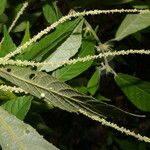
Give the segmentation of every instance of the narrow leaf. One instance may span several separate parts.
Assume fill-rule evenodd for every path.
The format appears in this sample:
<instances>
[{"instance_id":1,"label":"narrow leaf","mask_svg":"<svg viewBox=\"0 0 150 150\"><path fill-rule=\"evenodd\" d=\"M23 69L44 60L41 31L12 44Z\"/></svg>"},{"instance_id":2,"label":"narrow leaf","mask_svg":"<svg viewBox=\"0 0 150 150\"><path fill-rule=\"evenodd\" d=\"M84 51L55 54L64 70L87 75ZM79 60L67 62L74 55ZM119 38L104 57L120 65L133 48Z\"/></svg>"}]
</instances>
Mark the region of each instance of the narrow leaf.
<instances>
[{"instance_id":1,"label":"narrow leaf","mask_svg":"<svg viewBox=\"0 0 150 150\"><path fill-rule=\"evenodd\" d=\"M46 62L53 62L64 61L68 60L77 53L79 48L80 48L82 39L82 35L81 33L83 24L83 20L81 20L81 21L74 30L72 34L68 37L64 43L62 43L62 45L57 48L55 52L50 55L51 56L46 59ZM41 67L40 70L44 70L48 72L52 71L57 68L61 66L61 65L52 66L50 65L45 65Z\"/></svg>"},{"instance_id":2,"label":"narrow leaf","mask_svg":"<svg viewBox=\"0 0 150 150\"><path fill-rule=\"evenodd\" d=\"M21 45L27 42L30 38L30 29L29 31L30 27L30 23L28 22L27 21L26 26L25 33L21 43Z\"/></svg>"},{"instance_id":3,"label":"narrow leaf","mask_svg":"<svg viewBox=\"0 0 150 150\"><path fill-rule=\"evenodd\" d=\"M115 75L115 80L118 85L130 101L138 108L144 111L150 111L150 82L146 82L141 80L140 79L133 76L128 75L120 73L119 74L118 73L116 77Z\"/></svg>"},{"instance_id":4,"label":"narrow leaf","mask_svg":"<svg viewBox=\"0 0 150 150\"><path fill-rule=\"evenodd\" d=\"M6 103L1 106L10 113L14 115L21 120L23 120L25 117L30 108L31 104L32 97L30 96L22 96L24 97L19 97L15 99L7 101Z\"/></svg>"},{"instance_id":5,"label":"narrow leaf","mask_svg":"<svg viewBox=\"0 0 150 150\"><path fill-rule=\"evenodd\" d=\"M100 70L98 67L96 70L89 81L87 86L88 90L91 95L94 95L99 87L100 79Z\"/></svg>"},{"instance_id":6,"label":"narrow leaf","mask_svg":"<svg viewBox=\"0 0 150 150\"><path fill-rule=\"evenodd\" d=\"M30 36L30 25L28 21L26 24L26 26L25 33L23 37L22 41L20 45L22 45L28 41L28 39L29 41L31 37ZM29 46L25 49L23 50L21 54L18 55L14 58L24 60L24 56L23 53L31 50L32 46L31 44L30 46Z\"/></svg>"},{"instance_id":7,"label":"narrow leaf","mask_svg":"<svg viewBox=\"0 0 150 150\"><path fill-rule=\"evenodd\" d=\"M16 49L16 46L13 42L13 41L10 36L6 28L6 26L4 26L4 40L1 45L0 53L0 57L3 57L4 56L15 49Z\"/></svg>"},{"instance_id":8,"label":"narrow leaf","mask_svg":"<svg viewBox=\"0 0 150 150\"><path fill-rule=\"evenodd\" d=\"M3 150L58 150L56 147L49 143L40 135L36 132L36 130L29 125L24 123L11 114L10 114L6 111L0 107L0 144Z\"/></svg>"},{"instance_id":9,"label":"narrow leaf","mask_svg":"<svg viewBox=\"0 0 150 150\"><path fill-rule=\"evenodd\" d=\"M128 113L123 111L116 107L100 101L98 101L92 97L82 94L72 88L66 84L62 82L59 81L53 77L44 72L34 71L29 68L13 66L9 66L11 67L1 67L0 70L0 76L20 87L24 90L37 97L44 100L45 101L49 104L49 103L56 107L58 107L64 110L66 110L70 112L77 112L81 110L88 112L88 114L95 115L102 117L107 116L117 116L125 113L129 114Z\"/></svg>"},{"instance_id":10,"label":"narrow leaf","mask_svg":"<svg viewBox=\"0 0 150 150\"><path fill-rule=\"evenodd\" d=\"M149 26L150 26L150 13L145 13L141 14L128 14L123 21L118 29L116 33L114 41L115 40L119 41L121 40L127 36L143 29Z\"/></svg>"},{"instance_id":11,"label":"narrow leaf","mask_svg":"<svg viewBox=\"0 0 150 150\"><path fill-rule=\"evenodd\" d=\"M93 61L89 61L85 62L79 62L75 64L68 65L56 70L56 71L53 72L52 75L53 76L62 81L66 81L71 79L77 76L86 70L90 67ZM83 40L82 44L82 48L81 48L80 52L77 57L84 57L90 55L94 55L95 51L94 48L95 50L95 42L88 40Z\"/></svg>"}]
</instances>

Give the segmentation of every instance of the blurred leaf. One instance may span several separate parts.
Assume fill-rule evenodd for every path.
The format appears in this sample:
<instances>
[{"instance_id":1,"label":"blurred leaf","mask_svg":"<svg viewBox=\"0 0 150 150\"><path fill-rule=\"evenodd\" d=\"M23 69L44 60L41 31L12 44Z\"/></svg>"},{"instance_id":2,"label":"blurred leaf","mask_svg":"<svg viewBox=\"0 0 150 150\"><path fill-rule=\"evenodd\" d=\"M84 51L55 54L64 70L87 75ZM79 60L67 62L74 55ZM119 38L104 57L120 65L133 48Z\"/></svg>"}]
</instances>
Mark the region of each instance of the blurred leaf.
<instances>
[{"instance_id":1,"label":"blurred leaf","mask_svg":"<svg viewBox=\"0 0 150 150\"><path fill-rule=\"evenodd\" d=\"M62 16L61 13L56 4L58 2L54 1L53 1L49 2L49 3L44 5L43 8L43 12L45 17L49 24L50 23L51 24L55 22Z\"/></svg>"},{"instance_id":2,"label":"blurred leaf","mask_svg":"<svg viewBox=\"0 0 150 150\"><path fill-rule=\"evenodd\" d=\"M103 96L99 94L97 96L96 94L96 99L103 101L112 101L110 99Z\"/></svg>"},{"instance_id":3,"label":"blurred leaf","mask_svg":"<svg viewBox=\"0 0 150 150\"><path fill-rule=\"evenodd\" d=\"M147 150L150 148L148 148L146 143L139 142L137 141L123 140L122 140L115 138L115 142L118 144L120 149L123 150Z\"/></svg>"},{"instance_id":4,"label":"blurred leaf","mask_svg":"<svg viewBox=\"0 0 150 150\"><path fill-rule=\"evenodd\" d=\"M88 92L87 87L83 86L77 86L73 88L77 89L79 92L80 92L84 94L87 94Z\"/></svg>"},{"instance_id":5,"label":"blurred leaf","mask_svg":"<svg viewBox=\"0 0 150 150\"><path fill-rule=\"evenodd\" d=\"M30 26L32 26L40 15L41 15L41 12L38 12L30 14L28 13L24 13L22 17L20 17L16 25L12 31L15 32L20 32L25 30L26 28L26 22L29 22L30 24Z\"/></svg>"},{"instance_id":6,"label":"blurred leaf","mask_svg":"<svg viewBox=\"0 0 150 150\"><path fill-rule=\"evenodd\" d=\"M84 62L80 62L73 64L65 66L53 72L52 75L53 76L62 81L66 81L71 79L77 76L86 70L90 67L93 61L88 61ZM89 55L94 55L95 51L94 48L95 50L95 42L88 40L83 40L81 49L78 55L76 56L81 58Z\"/></svg>"},{"instance_id":7,"label":"blurred leaf","mask_svg":"<svg viewBox=\"0 0 150 150\"><path fill-rule=\"evenodd\" d=\"M66 39L66 37L70 35L73 30L77 25L80 21L82 19L77 18L77 19L70 21L66 22L63 24L62 24L54 31L48 35L47 35L38 42L37 41L34 45L33 43L31 50L28 51L21 55L23 55L23 60L28 60L32 59L41 60L43 56L44 55L53 50L53 48L54 48L61 42L65 39Z\"/></svg>"},{"instance_id":8,"label":"blurred leaf","mask_svg":"<svg viewBox=\"0 0 150 150\"><path fill-rule=\"evenodd\" d=\"M16 49L16 46L13 42L6 28L6 26L4 26L4 40L1 45L0 52L0 57L3 57L4 56L15 49Z\"/></svg>"},{"instance_id":9,"label":"blurred leaf","mask_svg":"<svg viewBox=\"0 0 150 150\"><path fill-rule=\"evenodd\" d=\"M150 82L146 82L141 80L140 79L133 76L128 75L120 73L115 76L115 80L118 85L130 101L138 108L144 111L150 111Z\"/></svg>"},{"instance_id":10,"label":"blurred leaf","mask_svg":"<svg viewBox=\"0 0 150 150\"><path fill-rule=\"evenodd\" d=\"M8 20L8 19L7 15L3 13L3 14L0 15L0 23L4 23L5 24Z\"/></svg>"},{"instance_id":11,"label":"blurred leaf","mask_svg":"<svg viewBox=\"0 0 150 150\"><path fill-rule=\"evenodd\" d=\"M30 29L29 31L30 27L30 23L28 22L26 22L26 27L24 36L22 40L21 45L22 45L27 42L30 38Z\"/></svg>"},{"instance_id":12,"label":"blurred leaf","mask_svg":"<svg viewBox=\"0 0 150 150\"><path fill-rule=\"evenodd\" d=\"M25 33L21 43L20 45L22 45L27 42L30 38L30 25L28 21L26 24L26 26ZM29 46L25 49L23 50L21 54L19 54L14 58L19 59L24 59L23 53L27 51L30 51L32 47L32 45Z\"/></svg>"},{"instance_id":13,"label":"blurred leaf","mask_svg":"<svg viewBox=\"0 0 150 150\"><path fill-rule=\"evenodd\" d=\"M29 68L23 67L13 66L7 67L1 67L0 70L0 76L18 86L32 95L39 98L40 99L42 99L49 104L64 110L71 112L77 112L75 113L81 112L78 110L82 110L84 112L88 113L89 117L95 115L100 117L111 116L113 117L128 114L135 116L138 116L124 111L116 107L95 99L95 98L80 93L69 86L44 72L35 71Z\"/></svg>"},{"instance_id":14,"label":"blurred leaf","mask_svg":"<svg viewBox=\"0 0 150 150\"><path fill-rule=\"evenodd\" d=\"M99 87L100 81L101 72L99 68L96 69L96 70L89 81L87 85L88 90L91 95L94 95Z\"/></svg>"},{"instance_id":15,"label":"blurred leaf","mask_svg":"<svg viewBox=\"0 0 150 150\"><path fill-rule=\"evenodd\" d=\"M0 90L0 100L8 100L16 98L15 94L12 93L12 92Z\"/></svg>"},{"instance_id":16,"label":"blurred leaf","mask_svg":"<svg viewBox=\"0 0 150 150\"><path fill-rule=\"evenodd\" d=\"M0 16L4 11L6 6L6 2L8 1L4 0L1 0L0 3Z\"/></svg>"},{"instance_id":17,"label":"blurred leaf","mask_svg":"<svg viewBox=\"0 0 150 150\"><path fill-rule=\"evenodd\" d=\"M34 98L30 96L25 96L21 97L18 97L15 99L7 101L6 103L1 106L10 113L16 116L18 119L23 120L25 117L30 108L31 104L31 100Z\"/></svg>"},{"instance_id":18,"label":"blurred leaf","mask_svg":"<svg viewBox=\"0 0 150 150\"><path fill-rule=\"evenodd\" d=\"M0 107L0 144L3 150L41 150L58 150L56 147L49 143L40 135L36 132L36 130L29 125L24 123L20 120L18 119L14 116L10 114L6 111Z\"/></svg>"},{"instance_id":19,"label":"blurred leaf","mask_svg":"<svg viewBox=\"0 0 150 150\"><path fill-rule=\"evenodd\" d=\"M30 125L35 128L36 128L36 131L37 129L39 133L45 136L48 136L49 137L52 133L53 132L51 128L48 126L46 124L44 120L41 115L40 116L41 112L40 114L35 112L33 111L31 112L30 113L26 119L27 122L30 122Z\"/></svg>"},{"instance_id":20,"label":"blurred leaf","mask_svg":"<svg viewBox=\"0 0 150 150\"><path fill-rule=\"evenodd\" d=\"M115 40L119 41L121 40L127 36L143 29L149 26L150 26L150 13L146 13L142 14L128 14L123 21L118 29L116 33L114 41Z\"/></svg>"},{"instance_id":21,"label":"blurred leaf","mask_svg":"<svg viewBox=\"0 0 150 150\"><path fill-rule=\"evenodd\" d=\"M50 55L46 60L46 62L55 62L64 61L68 60L77 53L79 48L80 48L82 40L82 33L81 35L82 31L83 21L82 19L80 22L69 37ZM48 72L52 71L61 66L62 65L57 65L53 66L49 65L44 65L39 69L42 70L46 70L44 71Z\"/></svg>"},{"instance_id":22,"label":"blurred leaf","mask_svg":"<svg viewBox=\"0 0 150 150\"><path fill-rule=\"evenodd\" d=\"M140 32L137 32L132 35L138 42L142 42L142 36Z\"/></svg>"},{"instance_id":23,"label":"blurred leaf","mask_svg":"<svg viewBox=\"0 0 150 150\"><path fill-rule=\"evenodd\" d=\"M115 139L116 142L119 146L121 150L138 150L138 143L136 143L132 141L125 140Z\"/></svg>"},{"instance_id":24,"label":"blurred leaf","mask_svg":"<svg viewBox=\"0 0 150 150\"><path fill-rule=\"evenodd\" d=\"M149 0L145 1L134 1L131 3L132 7L136 8L137 9L150 9L150 4Z\"/></svg>"}]
</instances>

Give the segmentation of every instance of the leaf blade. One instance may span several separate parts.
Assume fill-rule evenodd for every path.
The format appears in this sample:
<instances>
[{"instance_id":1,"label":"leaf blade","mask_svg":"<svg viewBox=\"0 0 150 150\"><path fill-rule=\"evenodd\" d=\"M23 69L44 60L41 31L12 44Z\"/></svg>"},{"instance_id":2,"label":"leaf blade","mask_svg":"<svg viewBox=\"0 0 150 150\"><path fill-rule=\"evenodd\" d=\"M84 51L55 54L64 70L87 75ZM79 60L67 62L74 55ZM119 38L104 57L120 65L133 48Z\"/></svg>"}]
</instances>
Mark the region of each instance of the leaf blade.
<instances>
[{"instance_id":1,"label":"leaf blade","mask_svg":"<svg viewBox=\"0 0 150 150\"><path fill-rule=\"evenodd\" d=\"M56 107L60 107L59 108L70 112L74 112L78 113L80 109L84 111L86 111L92 115L96 115L102 117L108 116L112 116L112 114L115 116L127 114L131 114L116 107L100 101L98 101L92 97L82 94L72 88L68 85L64 83L59 81L53 77L44 72L34 71L29 68L28 68L13 66L8 67L1 67L0 70L0 76L20 87L24 90L28 92L32 95L44 100L49 104L49 103ZM133 114L132 114L134 116L138 116Z\"/></svg>"},{"instance_id":2,"label":"leaf blade","mask_svg":"<svg viewBox=\"0 0 150 150\"><path fill-rule=\"evenodd\" d=\"M29 125L24 123L20 120L18 119L14 116L10 114L6 111L0 107L0 135L1 133L0 140L0 145L1 145L3 150L19 150L23 149L30 150L58 150L56 147L49 143L41 136L36 132L34 128L33 128Z\"/></svg>"},{"instance_id":3,"label":"leaf blade","mask_svg":"<svg viewBox=\"0 0 150 150\"><path fill-rule=\"evenodd\" d=\"M96 69L96 70L89 81L87 86L88 90L91 95L94 95L99 87L100 77L101 76L100 73L101 73L99 68Z\"/></svg>"},{"instance_id":4,"label":"leaf blade","mask_svg":"<svg viewBox=\"0 0 150 150\"><path fill-rule=\"evenodd\" d=\"M77 53L79 48L80 48L82 39L82 36L81 31L82 33L83 20L80 21L80 22L69 37L56 49L57 50L53 52L46 60L46 62L55 62L68 60ZM61 66L62 65L49 66L51 65L44 65L40 68L40 72L41 70L45 70L47 72L53 71L54 70Z\"/></svg>"},{"instance_id":5,"label":"leaf blade","mask_svg":"<svg viewBox=\"0 0 150 150\"><path fill-rule=\"evenodd\" d=\"M115 40L119 41L121 40L127 36L143 29L149 26L150 26L150 13L147 13L143 14L128 14L123 21L118 29L116 33L114 41Z\"/></svg>"},{"instance_id":6,"label":"leaf blade","mask_svg":"<svg viewBox=\"0 0 150 150\"><path fill-rule=\"evenodd\" d=\"M56 70L57 71L53 71L52 76L62 81L67 81L77 76L86 70L91 66L93 61L90 61L86 62L79 62L75 64L68 65ZM81 51L79 52L78 57L84 57L88 55L94 55L95 51L94 48L95 50L95 42L87 40L83 40L82 45Z\"/></svg>"},{"instance_id":7,"label":"leaf blade","mask_svg":"<svg viewBox=\"0 0 150 150\"><path fill-rule=\"evenodd\" d=\"M56 4L58 3L56 1L52 1L52 2L47 3L42 7L44 16L47 21L47 22L51 24L55 22L62 16L61 13Z\"/></svg>"},{"instance_id":8,"label":"leaf blade","mask_svg":"<svg viewBox=\"0 0 150 150\"><path fill-rule=\"evenodd\" d=\"M16 47L16 46L10 36L8 31L7 30L5 25L4 27L4 40L1 45L0 50L0 57L3 57L7 54L17 48Z\"/></svg>"},{"instance_id":9,"label":"leaf blade","mask_svg":"<svg viewBox=\"0 0 150 150\"><path fill-rule=\"evenodd\" d=\"M150 111L150 83L148 82L143 81L138 78L128 75L120 73L119 74L118 73L116 77L115 75L115 80L118 85L130 101L138 108L144 111Z\"/></svg>"},{"instance_id":10,"label":"leaf blade","mask_svg":"<svg viewBox=\"0 0 150 150\"><path fill-rule=\"evenodd\" d=\"M4 11L6 6L6 2L8 1L4 0L1 0L0 5L0 16Z\"/></svg>"},{"instance_id":11,"label":"leaf blade","mask_svg":"<svg viewBox=\"0 0 150 150\"><path fill-rule=\"evenodd\" d=\"M10 113L14 115L21 120L23 120L25 117L27 113L28 112L31 105L31 100L34 98L30 96L24 96L22 97L17 97L16 99L10 100L3 104L2 107Z\"/></svg>"}]
</instances>

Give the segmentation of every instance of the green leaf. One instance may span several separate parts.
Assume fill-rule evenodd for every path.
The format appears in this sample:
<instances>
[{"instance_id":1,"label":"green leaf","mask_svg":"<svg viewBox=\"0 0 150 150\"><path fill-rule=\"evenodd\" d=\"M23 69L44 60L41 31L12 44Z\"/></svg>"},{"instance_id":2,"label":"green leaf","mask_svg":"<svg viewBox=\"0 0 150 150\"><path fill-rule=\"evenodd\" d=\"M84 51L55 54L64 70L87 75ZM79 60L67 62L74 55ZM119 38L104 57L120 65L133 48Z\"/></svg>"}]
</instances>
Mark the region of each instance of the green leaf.
<instances>
[{"instance_id":1,"label":"green leaf","mask_svg":"<svg viewBox=\"0 0 150 150\"><path fill-rule=\"evenodd\" d=\"M97 96L96 94L96 99L97 99L101 101L112 101L110 99L105 97L100 94L98 94Z\"/></svg>"},{"instance_id":2,"label":"green leaf","mask_svg":"<svg viewBox=\"0 0 150 150\"><path fill-rule=\"evenodd\" d=\"M24 36L20 45L22 45L28 41L31 37L30 36L30 24L28 21L26 24L26 27ZM21 54L20 54L15 57L16 59L20 59L23 60L24 58L23 53L27 51L30 51L32 47L32 45L28 46L27 48L23 50Z\"/></svg>"},{"instance_id":3,"label":"green leaf","mask_svg":"<svg viewBox=\"0 0 150 150\"><path fill-rule=\"evenodd\" d=\"M146 82L141 80L140 79L133 76L120 73L115 76L115 80L118 85L130 101L138 108L144 111L150 111L150 82Z\"/></svg>"},{"instance_id":4,"label":"green leaf","mask_svg":"<svg viewBox=\"0 0 150 150\"><path fill-rule=\"evenodd\" d=\"M65 66L59 69L58 69L52 73L52 77L53 76L62 81L66 81L71 79L77 76L86 70L90 67L93 61L89 61L85 62L78 62L78 63ZM95 50L95 42L88 40L83 40L81 49L77 57L84 57L90 55L94 55L95 51L94 48Z\"/></svg>"},{"instance_id":5,"label":"green leaf","mask_svg":"<svg viewBox=\"0 0 150 150\"><path fill-rule=\"evenodd\" d=\"M30 23L28 22L27 21L26 26L25 33L23 38L21 44L22 45L28 41L31 37L30 36Z\"/></svg>"},{"instance_id":6,"label":"green leaf","mask_svg":"<svg viewBox=\"0 0 150 150\"><path fill-rule=\"evenodd\" d=\"M150 9L150 1L148 0L146 1L134 1L131 3L132 7L134 7L136 9Z\"/></svg>"},{"instance_id":7,"label":"green leaf","mask_svg":"<svg viewBox=\"0 0 150 150\"><path fill-rule=\"evenodd\" d=\"M74 89L77 89L80 93L87 94L88 92L87 87L83 86L75 86Z\"/></svg>"},{"instance_id":8,"label":"green leaf","mask_svg":"<svg viewBox=\"0 0 150 150\"><path fill-rule=\"evenodd\" d=\"M54 1L50 1L52 2L49 2L49 4L45 4L42 8L43 8L43 13L45 17L49 24L50 23L51 24L55 22L61 17L61 13L56 4L58 2Z\"/></svg>"},{"instance_id":9,"label":"green leaf","mask_svg":"<svg viewBox=\"0 0 150 150\"><path fill-rule=\"evenodd\" d=\"M59 81L53 77L44 72L35 71L29 68L13 66L9 66L11 67L1 67L0 70L0 76L13 83L32 95L39 98L44 100L45 101L49 104L51 104L56 107L58 107L64 110L66 110L70 112L80 112L80 109L81 110L87 113L92 116L95 115L102 117L107 116L117 116L124 115L124 113L128 113L123 111L116 107L100 101L98 101L92 97L82 94L72 88L66 84L62 82Z\"/></svg>"},{"instance_id":10,"label":"green leaf","mask_svg":"<svg viewBox=\"0 0 150 150\"><path fill-rule=\"evenodd\" d=\"M16 98L16 97L12 92L0 90L0 100L8 100Z\"/></svg>"},{"instance_id":11,"label":"green leaf","mask_svg":"<svg viewBox=\"0 0 150 150\"><path fill-rule=\"evenodd\" d=\"M26 52L27 53L22 54L23 56L23 60L28 60L33 59L31 60L35 59L38 60L38 61L42 59L43 55L47 55L48 51L49 53L56 47L64 40L65 40L67 36L69 36L74 29L80 21L82 19L78 18L72 21L64 22L66 23L62 24L56 28L56 30L48 35L47 35L38 42L37 41L34 45L33 43L31 50Z\"/></svg>"},{"instance_id":12,"label":"green leaf","mask_svg":"<svg viewBox=\"0 0 150 150\"><path fill-rule=\"evenodd\" d=\"M24 97L19 97L15 99L8 101L4 104L1 106L10 113L14 115L21 120L23 120L29 110L31 105L31 101L33 97L29 96L22 96Z\"/></svg>"},{"instance_id":13,"label":"green leaf","mask_svg":"<svg viewBox=\"0 0 150 150\"><path fill-rule=\"evenodd\" d=\"M49 143L40 135L36 132L36 130L29 125L24 123L11 114L10 114L6 111L0 107L0 144L3 150L41 150L58 150L57 148L50 143Z\"/></svg>"},{"instance_id":14,"label":"green leaf","mask_svg":"<svg viewBox=\"0 0 150 150\"><path fill-rule=\"evenodd\" d=\"M94 95L99 87L100 79L100 73L101 73L99 68L96 69L96 70L89 81L87 86L88 90L91 95Z\"/></svg>"},{"instance_id":15,"label":"green leaf","mask_svg":"<svg viewBox=\"0 0 150 150\"><path fill-rule=\"evenodd\" d=\"M150 13L144 13L142 14L128 14L123 21L118 29L116 33L114 41L115 40L119 41L121 40L127 36L143 29L148 27L149 25L150 27Z\"/></svg>"},{"instance_id":16,"label":"green leaf","mask_svg":"<svg viewBox=\"0 0 150 150\"><path fill-rule=\"evenodd\" d=\"M82 40L82 36L81 31L82 33L83 20L80 21L80 22L69 37L56 49L57 50L53 52L46 60L46 62L53 62L64 61L68 60L77 53L79 48L80 48ZM44 71L48 72L52 71L61 66L62 65L57 65L53 66L49 65L45 65L41 67L40 70L46 70Z\"/></svg>"},{"instance_id":17,"label":"green leaf","mask_svg":"<svg viewBox=\"0 0 150 150\"><path fill-rule=\"evenodd\" d=\"M8 1L4 0L1 0L0 3L0 16L4 11L6 6L6 2Z\"/></svg>"},{"instance_id":18,"label":"green leaf","mask_svg":"<svg viewBox=\"0 0 150 150\"><path fill-rule=\"evenodd\" d=\"M29 13L25 13L24 11L23 16L24 17L20 17L12 31L15 32L20 32L25 30L26 28L26 23L29 22L30 22L30 26L31 26L35 23L37 19L41 14L41 12L36 12L31 14ZM17 15L17 12L16 13Z\"/></svg>"},{"instance_id":19,"label":"green leaf","mask_svg":"<svg viewBox=\"0 0 150 150\"><path fill-rule=\"evenodd\" d=\"M4 40L1 45L0 53L0 57L3 57L4 56L15 49L16 49L16 46L13 42L6 28L6 26L4 26Z\"/></svg>"}]
</instances>

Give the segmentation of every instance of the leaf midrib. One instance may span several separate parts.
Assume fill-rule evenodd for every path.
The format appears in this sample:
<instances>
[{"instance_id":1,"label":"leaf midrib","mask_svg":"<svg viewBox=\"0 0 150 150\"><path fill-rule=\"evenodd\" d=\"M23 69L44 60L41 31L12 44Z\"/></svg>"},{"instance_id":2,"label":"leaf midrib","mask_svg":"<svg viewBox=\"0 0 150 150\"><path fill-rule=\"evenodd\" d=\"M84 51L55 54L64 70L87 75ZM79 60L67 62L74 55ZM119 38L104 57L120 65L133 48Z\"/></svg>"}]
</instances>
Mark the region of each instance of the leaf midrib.
<instances>
[{"instance_id":1,"label":"leaf midrib","mask_svg":"<svg viewBox=\"0 0 150 150\"><path fill-rule=\"evenodd\" d=\"M16 78L25 82L33 86L35 86L44 90L49 91L47 92L52 92L63 97L65 97L69 99L73 99L71 100L76 101L78 100L71 98L73 97L69 97L66 95L64 95L55 91L51 89L47 89L46 87L42 86L41 86L38 84L32 82L28 82L30 81L24 78L20 78L20 77L15 75L11 73L11 74L6 71L0 70L9 76L11 75L12 76L15 78ZM79 102L81 102L80 100ZM47 97L47 99L48 99L48 98Z\"/></svg>"}]
</instances>

